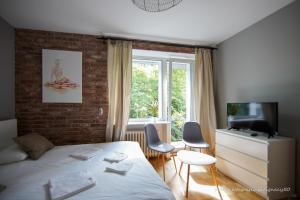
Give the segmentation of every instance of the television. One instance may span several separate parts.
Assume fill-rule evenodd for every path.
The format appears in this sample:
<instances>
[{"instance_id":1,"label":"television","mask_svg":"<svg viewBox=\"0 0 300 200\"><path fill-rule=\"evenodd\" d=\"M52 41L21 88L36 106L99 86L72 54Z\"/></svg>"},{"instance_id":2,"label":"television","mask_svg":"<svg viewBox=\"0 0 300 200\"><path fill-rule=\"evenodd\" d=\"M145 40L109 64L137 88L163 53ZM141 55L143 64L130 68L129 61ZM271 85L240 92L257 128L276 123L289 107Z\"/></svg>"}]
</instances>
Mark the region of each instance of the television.
<instances>
[{"instance_id":1,"label":"television","mask_svg":"<svg viewBox=\"0 0 300 200\"><path fill-rule=\"evenodd\" d=\"M273 137L278 130L278 102L249 102L247 103L227 103L227 121L228 129L245 130L249 130L251 131L267 133L269 137Z\"/></svg>"}]
</instances>

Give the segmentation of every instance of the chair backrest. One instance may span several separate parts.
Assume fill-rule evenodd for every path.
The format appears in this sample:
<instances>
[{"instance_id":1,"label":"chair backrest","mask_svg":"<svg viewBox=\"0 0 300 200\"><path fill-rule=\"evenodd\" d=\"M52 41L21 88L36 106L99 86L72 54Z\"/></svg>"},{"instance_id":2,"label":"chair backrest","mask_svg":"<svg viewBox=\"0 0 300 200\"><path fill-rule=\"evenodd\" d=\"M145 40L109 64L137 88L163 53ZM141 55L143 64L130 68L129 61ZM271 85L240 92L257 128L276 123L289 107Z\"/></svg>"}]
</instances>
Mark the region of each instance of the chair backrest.
<instances>
[{"instance_id":1,"label":"chair backrest","mask_svg":"<svg viewBox=\"0 0 300 200\"><path fill-rule=\"evenodd\" d=\"M204 141L201 130L200 125L196 122L187 122L184 124L183 131L183 140L189 142L199 142Z\"/></svg>"},{"instance_id":2,"label":"chair backrest","mask_svg":"<svg viewBox=\"0 0 300 200\"><path fill-rule=\"evenodd\" d=\"M148 147L152 145L154 145L160 142L159 136L158 136L156 128L153 124L148 124L144 127L146 139L146 143Z\"/></svg>"}]
</instances>

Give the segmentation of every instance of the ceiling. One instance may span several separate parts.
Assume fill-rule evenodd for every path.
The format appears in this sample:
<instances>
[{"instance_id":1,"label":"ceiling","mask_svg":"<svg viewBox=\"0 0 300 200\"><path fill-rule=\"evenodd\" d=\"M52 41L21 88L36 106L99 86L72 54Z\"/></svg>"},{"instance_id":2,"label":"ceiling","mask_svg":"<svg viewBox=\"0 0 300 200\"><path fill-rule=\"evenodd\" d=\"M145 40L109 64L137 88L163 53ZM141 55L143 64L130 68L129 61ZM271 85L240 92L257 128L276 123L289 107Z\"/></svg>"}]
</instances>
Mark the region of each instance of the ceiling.
<instances>
[{"instance_id":1,"label":"ceiling","mask_svg":"<svg viewBox=\"0 0 300 200\"><path fill-rule=\"evenodd\" d=\"M33 29L64 32L79 33L97 35L104 35L168 42L203 45L215 45L225 40L276 11L294 1L292 0L184 0L177 6L169 10L159 13L151 13L143 11L134 6L131 0L0 0L0 16L15 27Z\"/></svg>"}]
</instances>

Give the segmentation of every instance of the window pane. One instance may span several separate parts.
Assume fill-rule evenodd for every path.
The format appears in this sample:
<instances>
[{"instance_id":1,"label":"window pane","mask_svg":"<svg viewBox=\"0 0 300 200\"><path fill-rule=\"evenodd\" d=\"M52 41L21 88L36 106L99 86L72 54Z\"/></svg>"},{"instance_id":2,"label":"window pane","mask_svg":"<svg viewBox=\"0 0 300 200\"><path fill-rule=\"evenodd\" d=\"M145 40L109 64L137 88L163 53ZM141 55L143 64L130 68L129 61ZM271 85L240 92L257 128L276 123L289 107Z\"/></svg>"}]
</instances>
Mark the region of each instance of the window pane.
<instances>
[{"instance_id":1,"label":"window pane","mask_svg":"<svg viewBox=\"0 0 300 200\"><path fill-rule=\"evenodd\" d=\"M186 104L188 100L187 97L187 73L188 68L186 63L177 63L173 62L172 65L172 78L171 83L172 81L171 102L171 112L172 130L171 128L172 134L172 141L175 141L182 140L182 127L187 117L187 106Z\"/></svg>"},{"instance_id":2,"label":"window pane","mask_svg":"<svg viewBox=\"0 0 300 200\"><path fill-rule=\"evenodd\" d=\"M160 62L138 60L134 60L132 64L132 84L131 103L130 118L140 118L159 117L159 98L158 94L159 84L159 70Z\"/></svg>"}]
</instances>

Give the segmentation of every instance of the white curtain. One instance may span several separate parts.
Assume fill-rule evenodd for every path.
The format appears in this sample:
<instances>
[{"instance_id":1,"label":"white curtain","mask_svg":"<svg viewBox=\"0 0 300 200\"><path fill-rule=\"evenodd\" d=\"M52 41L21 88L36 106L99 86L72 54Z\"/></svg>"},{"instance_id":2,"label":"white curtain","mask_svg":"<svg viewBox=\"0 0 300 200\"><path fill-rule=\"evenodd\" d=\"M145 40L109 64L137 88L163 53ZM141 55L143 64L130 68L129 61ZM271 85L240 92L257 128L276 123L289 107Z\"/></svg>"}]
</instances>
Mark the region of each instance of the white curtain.
<instances>
[{"instance_id":1,"label":"white curtain","mask_svg":"<svg viewBox=\"0 0 300 200\"><path fill-rule=\"evenodd\" d=\"M195 120L199 123L201 128L202 134L206 142L210 144L212 150L214 153L215 141L216 117L215 110L214 98L213 87L213 73L212 58L212 54L211 50L207 49L199 49L198 47L195 51L195 70L193 74L194 98L193 100L195 112Z\"/></svg>"},{"instance_id":2,"label":"white curtain","mask_svg":"<svg viewBox=\"0 0 300 200\"><path fill-rule=\"evenodd\" d=\"M132 77L132 42L126 41L112 41L108 40L108 62L107 60L108 90L109 106L106 133L106 142L124 140L124 137L128 121L130 108L131 81Z\"/></svg>"}]
</instances>

